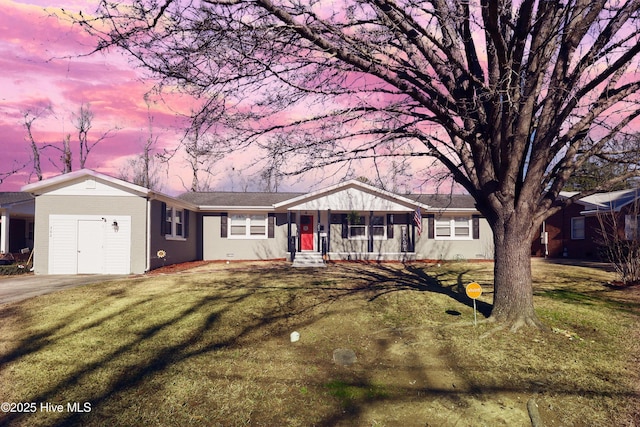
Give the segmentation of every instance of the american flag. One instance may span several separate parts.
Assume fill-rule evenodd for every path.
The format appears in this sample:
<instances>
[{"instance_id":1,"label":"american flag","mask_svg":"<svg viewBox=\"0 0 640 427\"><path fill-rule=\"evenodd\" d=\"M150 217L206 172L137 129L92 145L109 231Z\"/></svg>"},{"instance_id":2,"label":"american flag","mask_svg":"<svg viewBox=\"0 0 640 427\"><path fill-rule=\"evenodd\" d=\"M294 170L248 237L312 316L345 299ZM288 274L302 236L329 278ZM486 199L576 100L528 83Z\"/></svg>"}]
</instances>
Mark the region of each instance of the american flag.
<instances>
[{"instance_id":1,"label":"american flag","mask_svg":"<svg viewBox=\"0 0 640 427\"><path fill-rule=\"evenodd\" d=\"M421 235L422 227L422 218L420 208L417 208L415 212L414 213L414 222L417 228L417 231L419 236Z\"/></svg>"}]
</instances>

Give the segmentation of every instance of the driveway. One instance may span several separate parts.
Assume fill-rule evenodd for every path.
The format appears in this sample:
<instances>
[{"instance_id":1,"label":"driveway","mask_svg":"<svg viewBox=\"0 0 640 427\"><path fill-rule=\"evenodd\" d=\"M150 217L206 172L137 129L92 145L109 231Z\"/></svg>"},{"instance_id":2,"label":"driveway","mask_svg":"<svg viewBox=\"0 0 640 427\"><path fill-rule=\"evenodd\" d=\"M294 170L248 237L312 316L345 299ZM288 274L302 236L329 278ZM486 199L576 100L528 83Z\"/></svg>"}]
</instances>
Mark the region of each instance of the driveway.
<instances>
[{"instance_id":1,"label":"driveway","mask_svg":"<svg viewBox=\"0 0 640 427\"><path fill-rule=\"evenodd\" d=\"M0 304L18 301L64 289L80 286L93 283L110 281L128 276L122 275L30 275L0 277Z\"/></svg>"}]
</instances>

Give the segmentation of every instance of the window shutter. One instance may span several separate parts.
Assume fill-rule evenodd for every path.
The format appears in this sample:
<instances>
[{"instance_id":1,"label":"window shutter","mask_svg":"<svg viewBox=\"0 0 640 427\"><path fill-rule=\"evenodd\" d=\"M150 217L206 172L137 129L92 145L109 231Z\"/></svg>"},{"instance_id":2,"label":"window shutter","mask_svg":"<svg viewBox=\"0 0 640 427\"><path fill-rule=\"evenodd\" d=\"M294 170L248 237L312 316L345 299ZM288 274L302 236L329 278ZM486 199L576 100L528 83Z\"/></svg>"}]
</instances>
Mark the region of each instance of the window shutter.
<instances>
[{"instance_id":1,"label":"window shutter","mask_svg":"<svg viewBox=\"0 0 640 427\"><path fill-rule=\"evenodd\" d=\"M162 202L161 204L160 223L160 231L162 236L166 235L165 231L166 211L166 203Z\"/></svg>"},{"instance_id":2,"label":"window shutter","mask_svg":"<svg viewBox=\"0 0 640 427\"><path fill-rule=\"evenodd\" d=\"M428 214L427 217L427 226L428 230L427 231L427 235L428 239L434 239L434 236L435 218L433 214Z\"/></svg>"},{"instance_id":3,"label":"window shutter","mask_svg":"<svg viewBox=\"0 0 640 427\"><path fill-rule=\"evenodd\" d=\"M268 238L274 238L275 236L275 214L273 213L268 213L267 235Z\"/></svg>"},{"instance_id":4,"label":"window shutter","mask_svg":"<svg viewBox=\"0 0 640 427\"><path fill-rule=\"evenodd\" d=\"M479 239L480 235L479 222L479 218L481 218L477 215L473 215L472 218L472 238L475 239Z\"/></svg>"},{"instance_id":5,"label":"window shutter","mask_svg":"<svg viewBox=\"0 0 640 427\"><path fill-rule=\"evenodd\" d=\"M228 228L228 214L226 213L222 213L220 219L220 225L221 223L220 232L220 237L223 238L227 238Z\"/></svg>"},{"instance_id":6,"label":"window shutter","mask_svg":"<svg viewBox=\"0 0 640 427\"><path fill-rule=\"evenodd\" d=\"M188 238L189 236L189 217L190 211L185 209L183 212L184 212L184 222L183 226L184 228L183 234L185 238Z\"/></svg>"},{"instance_id":7,"label":"window shutter","mask_svg":"<svg viewBox=\"0 0 640 427\"><path fill-rule=\"evenodd\" d=\"M344 239L348 239L348 218L347 214L341 214L341 221L342 225L341 236Z\"/></svg>"},{"instance_id":8,"label":"window shutter","mask_svg":"<svg viewBox=\"0 0 640 427\"><path fill-rule=\"evenodd\" d=\"M393 214L387 214L387 238L389 239L393 239L394 237L394 229L393 218L394 220Z\"/></svg>"}]
</instances>

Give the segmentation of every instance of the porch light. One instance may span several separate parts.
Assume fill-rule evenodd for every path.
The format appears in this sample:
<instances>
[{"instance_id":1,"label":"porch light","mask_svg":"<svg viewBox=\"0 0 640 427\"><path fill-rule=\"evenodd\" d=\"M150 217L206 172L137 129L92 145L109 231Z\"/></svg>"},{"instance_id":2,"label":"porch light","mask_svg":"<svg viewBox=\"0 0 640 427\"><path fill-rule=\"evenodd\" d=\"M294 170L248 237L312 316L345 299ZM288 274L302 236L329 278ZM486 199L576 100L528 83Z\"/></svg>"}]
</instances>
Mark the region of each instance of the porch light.
<instances>
[{"instance_id":1,"label":"porch light","mask_svg":"<svg viewBox=\"0 0 640 427\"><path fill-rule=\"evenodd\" d=\"M113 229L116 233L117 232L119 231L119 227L118 222L114 220L112 224Z\"/></svg>"}]
</instances>

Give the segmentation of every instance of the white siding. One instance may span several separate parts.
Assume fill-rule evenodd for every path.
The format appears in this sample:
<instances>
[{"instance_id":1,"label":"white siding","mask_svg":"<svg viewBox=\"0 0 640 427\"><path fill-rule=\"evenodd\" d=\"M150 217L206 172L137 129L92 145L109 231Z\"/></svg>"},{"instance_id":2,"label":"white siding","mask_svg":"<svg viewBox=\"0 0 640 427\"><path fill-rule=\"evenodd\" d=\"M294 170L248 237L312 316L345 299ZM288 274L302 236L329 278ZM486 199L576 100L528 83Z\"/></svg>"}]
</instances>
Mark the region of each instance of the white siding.
<instances>
[{"instance_id":1,"label":"white siding","mask_svg":"<svg viewBox=\"0 0 640 427\"><path fill-rule=\"evenodd\" d=\"M131 231L131 217L118 216L120 217L109 217L110 221L118 221L118 232L114 231L111 223L107 223L107 228L105 238L105 274L129 274L131 271L130 265Z\"/></svg>"},{"instance_id":2,"label":"white siding","mask_svg":"<svg viewBox=\"0 0 640 427\"><path fill-rule=\"evenodd\" d=\"M49 274L73 274L77 272L77 220L68 216L50 215L49 244Z\"/></svg>"}]
</instances>

